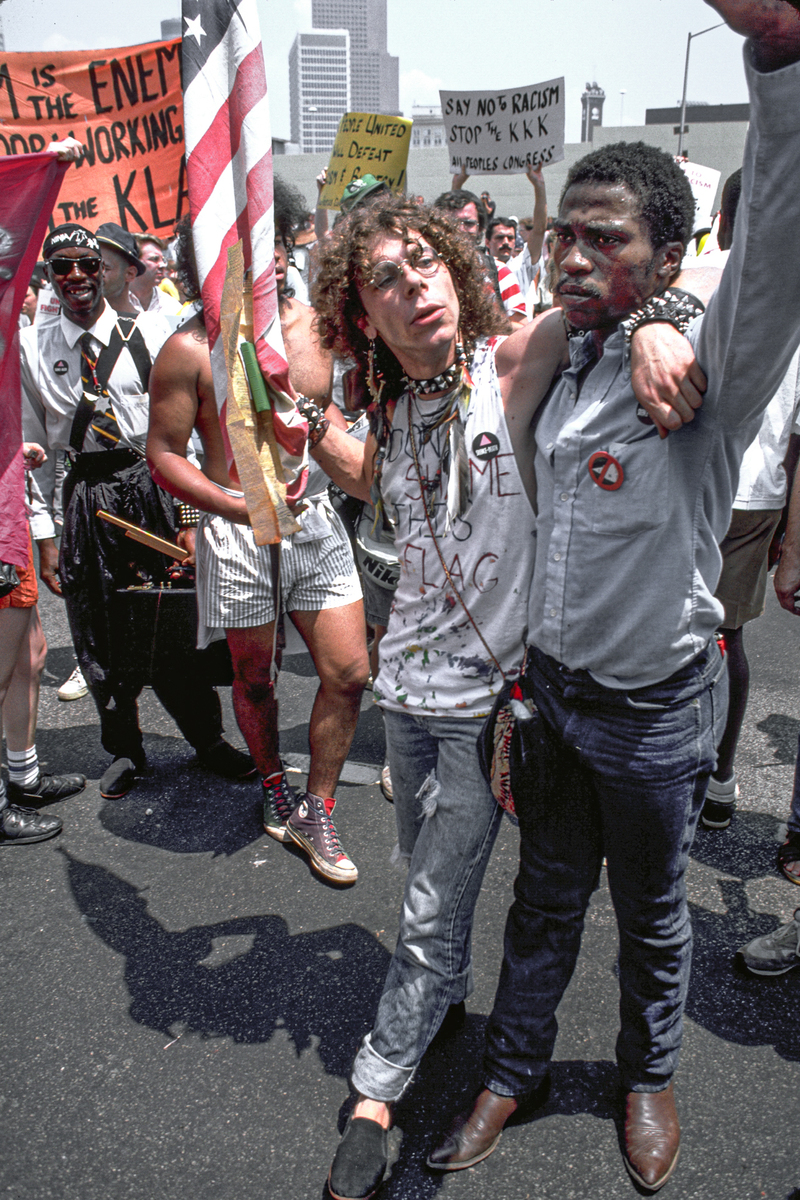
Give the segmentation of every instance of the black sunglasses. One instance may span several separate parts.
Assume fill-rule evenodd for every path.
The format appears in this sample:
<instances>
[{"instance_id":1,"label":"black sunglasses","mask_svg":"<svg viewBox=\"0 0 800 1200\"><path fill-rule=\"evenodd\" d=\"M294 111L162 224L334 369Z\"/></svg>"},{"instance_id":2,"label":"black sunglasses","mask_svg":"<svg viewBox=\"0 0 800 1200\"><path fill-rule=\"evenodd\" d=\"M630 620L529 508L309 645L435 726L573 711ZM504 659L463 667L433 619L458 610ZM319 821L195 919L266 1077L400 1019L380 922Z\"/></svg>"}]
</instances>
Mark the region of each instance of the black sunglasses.
<instances>
[{"instance_id":1,"label":"black sunglasses","mask_svg":"<svg viewBox=\"0 0 800 1200\"><path fill-rule=\"evenodd\" d=\"M77 265L84 274L91 275L97 275L102 267L102 258L91 256L83 256L75 258L54 256L47 261L55 274L59 276L68 276Z\"/></svg>"}]
</instances>

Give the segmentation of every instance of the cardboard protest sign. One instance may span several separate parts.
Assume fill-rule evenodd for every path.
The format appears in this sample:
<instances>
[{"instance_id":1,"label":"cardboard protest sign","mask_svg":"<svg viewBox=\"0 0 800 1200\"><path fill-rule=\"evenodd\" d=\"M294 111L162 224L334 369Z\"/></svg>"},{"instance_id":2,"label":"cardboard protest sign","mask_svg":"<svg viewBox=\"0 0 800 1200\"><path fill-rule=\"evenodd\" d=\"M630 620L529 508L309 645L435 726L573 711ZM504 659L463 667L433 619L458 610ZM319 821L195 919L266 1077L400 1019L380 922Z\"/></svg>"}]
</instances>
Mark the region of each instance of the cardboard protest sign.
<instances>
[{"instance_id":1,"label":"cardboard protest sign","mask_svg":"<svg viewBox=\"0 0 800 1200\"><path fill-rule=\"evenodd\" d=\"M353 180L369 173L386 182L392 192L402 192L405 186L412 120L400 117L352 112L344 114L341 119L327 169L326 184L321 193L318 205L323 208L338 209L344 189Z\"/></svg>"},{"instance_id":2,"label":"cardboard protest sign","mask_svg":"<svg viewBox=\"0 0 800 1200\"><path fill-rule=\"evenodd\" d=\"M538 167L564 159L565 116L564 77L547 82L505 91L485 91L439 92L450 154L451 173L486 174L523 174L529 165Z\"/></svg>"},{"instance_id":3,"label":"cardboard protest sign","mask_svg":"<svg viewBox=\"0 0 800 1200\"><path fill-rule=\"evenodd\" d=\"M712 208L722 173L718 170L676 158L676 161L686 175L690 184L695 201L695 213L694 230L700 229L711 225Z\"/></svg>"},{"instance_id":4,"label":"cardboard protest sign","mask_svg":"<svg viewBox=\"0 0 800 1200\"><path fill-rule=\"evenodd\" d=\"M67 173L53 216L55 224L74 219L92 229L110 220L133 232L171 233L177 218L188 209L183 160L183 116L179 58L180 39L117 49L0 54L0 156L42 151L50 143L72 135L84 145L84 159Z\"/></svg>"}]
</instances>

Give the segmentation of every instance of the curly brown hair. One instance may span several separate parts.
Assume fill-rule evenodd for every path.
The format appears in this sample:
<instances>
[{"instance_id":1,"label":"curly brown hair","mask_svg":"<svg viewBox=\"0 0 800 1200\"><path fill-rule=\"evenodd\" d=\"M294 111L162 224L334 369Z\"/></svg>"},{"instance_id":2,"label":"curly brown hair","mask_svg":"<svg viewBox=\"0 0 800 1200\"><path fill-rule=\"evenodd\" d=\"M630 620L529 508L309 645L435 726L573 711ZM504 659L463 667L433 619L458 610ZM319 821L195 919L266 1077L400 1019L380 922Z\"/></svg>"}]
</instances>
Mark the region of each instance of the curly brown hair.
<instances>
[{"instance_id":1,"label":"curly brown hair","mask_svg":"<svg viewBox=\"0 0 800 1200\"><path fill-rule=\"evenodd\" d=\"M345 358L353 358L366 372L369 341L357 322L365 316L358 289L366 284L372 269L371 247L376 237L410 238L412 234L422 235L442 258L451 275L460 306L460 330L468 360L472 357L478 338L511 331L507 318L497 310L492 293L486 289L484 265L473 241L461 232L448 213L418 204L406 198L390 196L354 209L318 246L318 268L312 287L312 304L317 314L317 325L322 346ZM375 345L376 368L385 376L389 397L399 395L402 368L379 337Z\"/></svg>"}]
</instances>

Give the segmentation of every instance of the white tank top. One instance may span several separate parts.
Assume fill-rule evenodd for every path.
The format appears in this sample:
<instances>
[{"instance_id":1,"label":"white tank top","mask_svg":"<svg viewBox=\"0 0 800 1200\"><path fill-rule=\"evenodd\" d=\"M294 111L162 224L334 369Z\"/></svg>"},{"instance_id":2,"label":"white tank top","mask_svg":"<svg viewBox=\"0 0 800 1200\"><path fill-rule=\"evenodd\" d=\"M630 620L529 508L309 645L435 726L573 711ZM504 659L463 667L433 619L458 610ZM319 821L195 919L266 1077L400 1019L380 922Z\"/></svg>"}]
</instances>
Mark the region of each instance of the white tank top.
<instances>
[{"instance_id":1,"label":"white tank top","mask_svg":"<svg viewBox=\"0 0 800 1200\"><path fill-rule=\"evenodd\" d=\"M436 501L432 520L441 552L454 583L495 659L507 675L518 670L525 642L527 605L535 553L535 517L518 471L505 419L495 363L497 340L479 347L472 365L473 388L465 428L471 501L463 517L455 516L448 530L446 518L446 474L437 479L447 427L438 428L424 445L424 432L448 404L449 396L430 401L402 396L397 403L381 478L381 491L386 508L396 525L395 545L402 569L387 632L380 645L380 669L373 692L380 705L397 711L410 710L437 716L468 717L487 715L503 679L461 605L453 596L427 524L408 433L409 401L420 469Z\"/></svg>"}]
</instances>

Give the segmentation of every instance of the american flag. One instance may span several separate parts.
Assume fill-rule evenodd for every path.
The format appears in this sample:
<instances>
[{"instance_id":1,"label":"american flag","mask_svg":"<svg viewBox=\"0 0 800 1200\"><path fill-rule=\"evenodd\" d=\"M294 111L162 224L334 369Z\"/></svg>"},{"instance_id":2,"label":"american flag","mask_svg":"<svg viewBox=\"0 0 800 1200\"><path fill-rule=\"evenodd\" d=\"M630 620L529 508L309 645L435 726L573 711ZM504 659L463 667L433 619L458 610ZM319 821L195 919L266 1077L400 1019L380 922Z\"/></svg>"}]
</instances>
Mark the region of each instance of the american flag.
<instances>
[{"instance_id":1,"label":"american flag","mask_svg":"<svg viewBox=\"0 0 800 1200\"><path fill-rule=\"evenodd\" d=\"M245 270L252 269L254 339L258 361L273 402L271 416L285 482L285 499L292 501L302 496L307 472L307 426L289 397L289 377L280 325L274 256L273 183L271 137L265 68L255 0L183 0L183 80L187 173L194 242L220 419L230 466L234 458L226 427L228 381L221 332L220 310L228 262L228 250L242 240ZM253 512L245 471L236 457L251 516ZM278 540L275 533L266 540Z\"/></svg>"}]
</instances>

